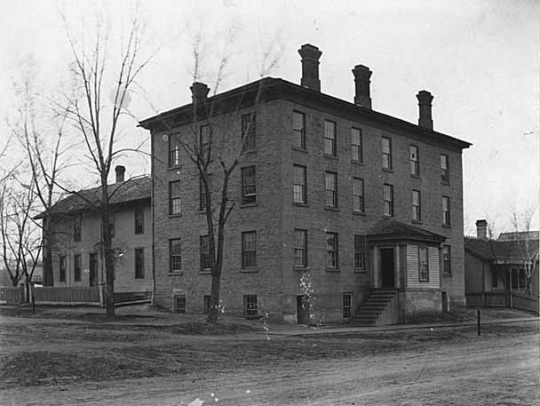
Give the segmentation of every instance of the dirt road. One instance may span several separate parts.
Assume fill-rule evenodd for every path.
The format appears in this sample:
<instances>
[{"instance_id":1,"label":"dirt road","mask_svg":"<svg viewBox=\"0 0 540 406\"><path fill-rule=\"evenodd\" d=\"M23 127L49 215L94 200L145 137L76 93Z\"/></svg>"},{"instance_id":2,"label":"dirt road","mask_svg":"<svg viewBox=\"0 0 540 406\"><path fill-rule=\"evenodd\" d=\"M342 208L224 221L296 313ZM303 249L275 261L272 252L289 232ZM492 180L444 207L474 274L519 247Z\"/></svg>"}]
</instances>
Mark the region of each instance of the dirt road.
<instances>
[{"instance_id":1,"label":"dirt road","mask_svg":"<svg viewBox=\"0 0 540 406\"><path fill-rule=\"evenodd\" d=\"M358 334L341 336L267 337L261 334L244 334L240 336L178 336L169 331L141 331L134 327L127 327L117 331L94 325L74 324L68 327L73 335L62 343L61 332L67 330L64 322L56 332L52 323L40 328L50 339L30 352L28 343L34 338L3 339L1 346L6 368L10 360L23 354L60 353L62 344L69 357L87 362L105 351L106 360L116 356L119 363L110 368L104 363L87 365L97 370L93 377L81 379L68 374L83 374L77 369L57 371L56 381L49 376L26 385L5 378L0 393L1 404L6 405L236 405L536 405L540 405L540 338L537 324L491 327L479 338L472 327L453 330ZM48 358L49 371L54 369L54 355ZM73 333L84 328L83 340ZM108 335L122 334L123 340ZM63 367L72 362L65 358ZM23 332L18 325L17 334Z\"/></svg>"}]
</instances>

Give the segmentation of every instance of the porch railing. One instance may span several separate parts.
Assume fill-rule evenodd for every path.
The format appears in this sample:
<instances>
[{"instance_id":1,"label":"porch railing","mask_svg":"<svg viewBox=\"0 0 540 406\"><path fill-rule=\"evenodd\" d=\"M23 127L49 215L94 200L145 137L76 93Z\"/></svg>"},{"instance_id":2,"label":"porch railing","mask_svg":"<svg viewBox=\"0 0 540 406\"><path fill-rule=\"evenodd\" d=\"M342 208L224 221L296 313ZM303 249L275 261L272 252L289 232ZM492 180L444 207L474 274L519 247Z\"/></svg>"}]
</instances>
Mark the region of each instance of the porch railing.
<instances>
[{"instance_id":1,"label":"porch railing","mask_svg":"<svg viewBox=\"0 0 540 406\"><path fill-rule=\"evenodd\" d=\"M539 298L537 297L521 293L509 292L479 292L475 293L466 293L466 301L468 306L502 307L511 308L522 310L531 311L539 315Z\"/></svg>"}]
</instances>

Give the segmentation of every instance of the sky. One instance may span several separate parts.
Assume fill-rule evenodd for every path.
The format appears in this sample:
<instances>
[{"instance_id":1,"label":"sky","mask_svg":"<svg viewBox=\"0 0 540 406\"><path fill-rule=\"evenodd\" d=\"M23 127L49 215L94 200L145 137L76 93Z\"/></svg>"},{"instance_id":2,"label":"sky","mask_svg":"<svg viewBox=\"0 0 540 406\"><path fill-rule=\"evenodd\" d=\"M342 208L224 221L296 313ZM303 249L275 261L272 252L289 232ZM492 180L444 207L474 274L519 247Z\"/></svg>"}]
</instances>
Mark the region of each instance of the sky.
<instances>
[{"instance_id":1,"label":"sky","mask_svg":"<svg viewBox=\"0 0 540 406\"><path fill-rule=\"evenodd\" d=\"M194 80L193 42L202 32L202 62L196 79L209 85L213 94L216 90L216 70L222 55L227 55L227 67L216 92L227 90L258 79L261 74L299 83L301 72L300 58L296 50L305 43L316 45L323 53L320 63L321 91L348 101L353 101L354 85L351 69L359 63L372 69L371 90L373 109L414 123L418 120L417 91L425 89L434 94L433 109L434 129L474 144L463 155L465 234L474 235L476 219L487 219L498 232L512 230L511 215L536 206L535 228L539 220L538 205L540 190L540 0L411 0L273 1L249 0L155 0L151 2L119 1L0 0L2 35L0 39L0 147L10 134L5 118L13 117L14 95L13 83L32 59L36 80L48 95L69 80L68 68L72 59L65 27L73 33L85 25L90 16L101 13L110 30L112 61L116 44L124 36L129 16L135 10L145 25L144 47L147 54L155 54L139 78L129 108L134 117L122 123L122 143L133 146L142 142L149 151L148 132L136 127L137 121L189 102L191 98L189 87ZM150 172L148 157L140 155L125 158L128 177ZM83 160L74 172L81 187L96 183L95 175L88 171ZM266 69L275 56L278 61L272 69ZM17 159L15 153L4 159Z\"/></svg>"}]
</instances>

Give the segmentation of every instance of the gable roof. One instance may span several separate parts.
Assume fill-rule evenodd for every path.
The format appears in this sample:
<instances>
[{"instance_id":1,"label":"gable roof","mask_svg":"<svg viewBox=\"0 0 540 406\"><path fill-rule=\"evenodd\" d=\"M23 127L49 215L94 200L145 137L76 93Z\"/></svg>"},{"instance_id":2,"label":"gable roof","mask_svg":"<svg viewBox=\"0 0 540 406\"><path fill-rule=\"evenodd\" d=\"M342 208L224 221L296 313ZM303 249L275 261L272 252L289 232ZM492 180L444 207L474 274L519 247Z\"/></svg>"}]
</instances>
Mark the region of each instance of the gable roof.
<instances>
[{"instance_id":1,"label":"gable roof","mask_svg":"<svg viewBox=\"0 0 540 406\"><path fill-rule=\"evenodd\" d=\"M114 206L118 206L139 201L147 200L151 200L151 179L148 175L142 177L132 178L126 181L109 185L110 204ZM51 209L51 214L55 215L62 214L72 214L95 210L99 205L101 201L101 186L72 193L55 204ZM41 219L47 216L43 211L34 218Z\"/></svg>"},{"instance_id":2,"label":"gable roof","mask_svg":"<svg viewBox=\"0 0 540 406\"><path fill-rule=\"evenodd\" d=\"M426 230L422 228L396 220L392 218L385 218L373 225L368 231L368 238L372 240L379 240L383 239L386 240L405 239L429 242L434 242L439 243L445 241L446 237Z\"/></svg>"},{"instance_id":3,"label":"gable roof","mask_svg":"<svg viewBox=\"0 0 540 406\"><path fill-rule=\"evenodd\" d=\"M471 254L487 262L500 262L513 263L522 261L524 253L528 251L533 257L538 252L539 246L539 240L519 241L505 241L484 239L480 239L472 237L465 237L464 241L465 245L465 250Z\"/></svg>"},{"instance_id":4,"label":"gable roof","mask_svg":"<svg viewBox=\"0 0 540 406\"><path fill-rule=\"evenodd\" d=\"M521 232L505 232L500 234L498 238L499 241L504 241L527 240L539 240L540 238L540 231L525 231Z\"/></svg>"},{"instance_id":5,"label":"gable roof","mask_svg":"<svg viewBox=\"0 0 540 406\"><path fill-rule=\"evenodd\" d=\"M216 95L206 99L206 103L195 108L192 103L181 106L140 121L139 126L152 131L166 131L204 119L208 116L215 116L235 111L253 106L257 103L262 103L277 99L281 99L318 109L322 108L327 112L353 120L361 119L371 123L383 124L387 127L396 131L413 133L420 136L427 142L441 142L460 150L471 146L471 143L444 134L374 110L319 92L279 78L267 77Z\"/></svg>"}]
</instances>

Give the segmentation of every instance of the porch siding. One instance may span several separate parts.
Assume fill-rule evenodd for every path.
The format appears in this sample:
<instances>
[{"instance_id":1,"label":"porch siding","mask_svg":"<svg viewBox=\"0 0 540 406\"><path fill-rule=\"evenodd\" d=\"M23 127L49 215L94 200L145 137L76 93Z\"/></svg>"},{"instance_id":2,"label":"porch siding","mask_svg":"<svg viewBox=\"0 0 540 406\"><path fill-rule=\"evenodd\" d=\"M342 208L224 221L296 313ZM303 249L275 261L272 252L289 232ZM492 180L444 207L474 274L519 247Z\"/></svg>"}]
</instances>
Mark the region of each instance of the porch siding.
<instances>
[{"instance_id":1,"label":"porch siding","mask_svg":"<svg viewBox=\"0 0 540 406\"><path fill-rule=\"evenodd\" d=\"M439 249L436 247L428 247L429 280L428 282L420 282L419 277L418 250L418 245L407 245L407 287L412 288L440 288L440 258Z\"/></svg>"}]
</instances>

